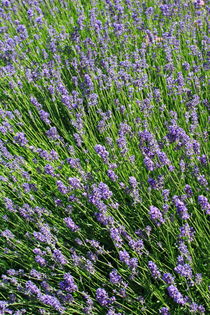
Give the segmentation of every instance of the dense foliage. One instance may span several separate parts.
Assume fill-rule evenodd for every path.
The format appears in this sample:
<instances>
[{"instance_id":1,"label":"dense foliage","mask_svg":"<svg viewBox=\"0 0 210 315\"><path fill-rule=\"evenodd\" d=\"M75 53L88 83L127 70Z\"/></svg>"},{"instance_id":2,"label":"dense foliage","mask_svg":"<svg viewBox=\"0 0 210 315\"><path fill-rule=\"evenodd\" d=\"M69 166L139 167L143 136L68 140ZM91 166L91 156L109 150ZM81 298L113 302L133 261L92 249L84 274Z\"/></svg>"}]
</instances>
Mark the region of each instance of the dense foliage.
<instances>
[{"instance_id":1,"label":"dense foliage","mask_svg":"<svg viewBox=\"0 0 210 315\"><path fill-rule=\"evenodd\" d=\"M207 314L210 288L208 266L210 254L209 228L210 200L209 186L210 176L209 154L210 150L209 132L208 73L209 68L208 37L208 14L210 9L206 0L146 0L1 0L0 9L0 274L0 314L97 314L102 315L157 314L170 315L195 314Z\"/></svg>"}]
</instances>

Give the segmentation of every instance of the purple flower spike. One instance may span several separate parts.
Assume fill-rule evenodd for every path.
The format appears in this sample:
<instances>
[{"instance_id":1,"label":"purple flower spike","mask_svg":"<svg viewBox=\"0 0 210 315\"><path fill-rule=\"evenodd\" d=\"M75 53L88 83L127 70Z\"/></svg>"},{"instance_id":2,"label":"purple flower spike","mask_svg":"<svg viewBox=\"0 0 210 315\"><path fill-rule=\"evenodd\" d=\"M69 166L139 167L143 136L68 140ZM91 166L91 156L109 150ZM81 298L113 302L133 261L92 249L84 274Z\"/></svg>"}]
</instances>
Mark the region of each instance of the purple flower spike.
<instances>
[{"instance_id":1,"label":"purple flower spike","mask_svg":"<svg viewBox=\"0 0 210 315\"><path fill-rule=\"evenodd\" d=\"M189 264L183 264L185 265L180 264L178 265L173 269L177 272L177 273L186 278L191 279L192 279L192 270Z\"/></svg>"},{"instance_id":2,"label":"purple flower spike","mask_svg":"<svg viewBox=\"0 0 210 315\"><path fill-rule=\"evenodd\" d=\"M110 281L110 282L114 284L118 284L122 281L122 277L118 274L117 270L114 269L112 272L111 271L109 275Z\"/></svg>"},{"instance_id":3,"label":"purple flower spike","mask_svg":"<svg viewBox=\"0 0 210 315\"><path fill-rule=\"evenodd\" d=\"M182 294L179 291L174 285L170 285L167 289L169 296L177 303L183 305L186 303L184 298Z\"/></svg>"},{"instance_id":4,"label":"purple flower spike","mask_svg":"<svg viewBox=\"0 0 210 315\"><path fill-rule=\"evenodd\" d=\"M39 298L40 301L44 304L51 306L56 310L62 313L65 310L63 306L62 306L57 298L51 295L41 295Z\"/></svg>"},{"instance_id":5,"label":"purple flower spike","mask_svg":"<svg viewBox=\"0 0 210 315\"><path fill-rule=\"evenodd\" d=\"M72 275L70 273L66 273L64 276L64 281L61 281L60 283L60 287L61 289L66 291L70 293L77 291L78 289L77 285L74 283L74 279Z\"/></svg>"},{"instance_id":6,"label":"purple flower spike","mask_svg":"<svg viewBox=\"0 0 210 315\"><path fill-rule=\"evenodd\" d=\"M148 262L148 266L152 274L153 278L157 279L161 277L161 274L159 270L158 269L158 268L154 262L150 261Z\"/></svg>"},{"instance_id":7,"label":"purple flower spike","mask_svg":"<svg viewBox=\"0 0 210 315\"><path fill-rule=\"evenodd\" d=\"M162 307L159 311L160 314L163 315L169 315L172 313L169 312L169 308L165 307Z\"/></svg>"},{"instance_id":8,"label":"purple flower spike","mask_svg":"<svg viewBox=\"0 0 210 315\"><path fill-rule=\"evenodd\" d=\"M210 213L210 204L208 200L205 196L201 195L199 195L198 198L198 202L200 205L203 211L204 210L205 210L207 215L209 215Z\"/></svg>"},{"instance_id":9,"label":"purple flower spike","mask_svg":"<svg viewBox=\"0 0 210 315\"><path fill-rule=\"evenodd\" d=\"M152 220L158 225L159 225L165 222L165 220L164 220L161 212L158 208L154 206L150 206L150 212L149 210L151 220Z\"/></svg>"},{"instance_id":10,"label":"purple flower spike","mask_svg":"<svg viewBox=\"0 0 210 315\"><path fill-rule=\"evenodd\" d=\"M76 225L73 220L69 217L68 217L64 219L64 221L69 229L74 232L78 231L79 227L79 226Z\"/></svg>"},{"instance_id":11,"label":"purple flower spike","mask_svg":"<svg viewBox=\"0 0 210 315\"><path fill-rule=\"evenodd\" d=\"M14 137L15 142L21 146L23 147L28 143L28 139L27 141L25 134L22 132L18 132L20 133L17 133Z\"/></svg>"},{"instance_id":12,"label":"purple flower spike","mask_svg":"<svg viewBox=\"0 0 210 315\"><path fill-rule=\"evenodd\" d=\"M109 162L108 161L109 152L107 151L105 147L99 144L97 145L96 145L94 149L95 149L96 153L100 156L105 163Z\"/></svg>"},{"instance_id":13,"label":"purple flower spike","mask_svg":"<svg viewBox=\"0 0 210 315\"><path fill-rule=\"evenodd\" d=\"M190 218L190 215L189 215L187 207L185 206L184 202L183 202L178 198L180 197L174 196L173 199L173 201L176 207L177 211L177 212L179 215L181 219L186 220Z\"/></svg>"},{"instance_id":14,"label":"purple flower spike","mask_svg":"<svg viewBox=\"0 0 210 315\"><path fill-rule=\"evenodd\" d=\"M108 295L106 291L104 290L106 289L98 288L96 291L96 300L103 306L108 306L110 303Z\"/></svg>"}]
</instances>

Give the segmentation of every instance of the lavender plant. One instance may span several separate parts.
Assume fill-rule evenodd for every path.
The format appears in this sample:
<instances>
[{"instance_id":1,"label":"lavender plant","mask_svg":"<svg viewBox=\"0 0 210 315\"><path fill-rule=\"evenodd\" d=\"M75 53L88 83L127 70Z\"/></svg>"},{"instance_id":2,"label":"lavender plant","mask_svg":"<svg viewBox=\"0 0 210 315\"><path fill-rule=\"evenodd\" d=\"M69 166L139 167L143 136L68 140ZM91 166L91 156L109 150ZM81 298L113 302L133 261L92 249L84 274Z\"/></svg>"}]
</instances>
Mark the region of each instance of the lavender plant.
<instances>
[{"instance_id":1,"label":"lavender plant","mask_svg":"<svg viewBox=\"0 0 210 315\"><path fill-rule=\"evenodd\" d=\"M144 2L135 0L1 0L0 9L0 250L0 314L105 314L109 315L156 314L170 315L193 314L209 314L209 257L210 253L209 230L210 198L209 129L208 72L209 68L208 35L208 15L210 8L207 0L149 0Z\"/></svg>"}]
</instances>

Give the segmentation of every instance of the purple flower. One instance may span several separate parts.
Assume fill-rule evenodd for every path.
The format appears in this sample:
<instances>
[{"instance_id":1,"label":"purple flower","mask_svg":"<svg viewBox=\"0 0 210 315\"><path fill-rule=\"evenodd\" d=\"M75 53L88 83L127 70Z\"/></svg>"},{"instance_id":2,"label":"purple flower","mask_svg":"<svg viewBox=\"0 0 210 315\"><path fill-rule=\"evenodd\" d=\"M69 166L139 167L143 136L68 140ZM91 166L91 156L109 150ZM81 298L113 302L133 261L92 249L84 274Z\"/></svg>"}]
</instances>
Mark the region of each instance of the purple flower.
<instances>
[{"instance_id":1,"label":"purple flower","mask_svg":"<svg viewBox=\"0 0 210 315\"><path fill-rule=\"evenodd\" d=\"M74 283L74 279L72 275L70 273L66 273L64 276L64 281L60 282L60 287L61 289L66 291L70 293L77 291L78 289L77 285Z\"/></svg>"},{"instance_id":2,"label":"purple flower","mask_svg":"<svg viewBox=\"0 0 210 315\"><path fill-rule=\"evenodd\" d=\"M194 303L191 303L189 307L191 312L196 313L198 312L200 314L204 314L205 312L205 308L201 305L199 305L193 302Z\"/></svg>"},{"instance_id":3,"label":"purple flower","mask_svg":"<svg viewBox=\"0 0 210 315\"><path fill-rule=\"evenodd\" d=\"M85 84L87 88L88 93L89 92L94 90L94 85L91 78L88 74L85 74L84 79L85 77Z\"/></svg>"},{"instance_id":4,"label":"purple flower","mask_svg":"<svg viewBox=\"0 0 210 315\"><path fill-rule=\"evenodd\" d=\"M157 153L156 153L159 160L162 165L169 165L170 163L170 161L167 156L166 153L159 150L158 149Z\"/></svg>"},{"instance_id":5,"label":"purple flower","mask_svg":"<svg viewBox=\"0 0 210 315\"><path fill-rule=\"evenodd\" d=\"M84 314L91 314L92 312L93 305L94 303L90 296L84 292L82 292L82 294L84 298L86 301L87 305L83 310Z\"/></svg>"},{"instance_id":6,"label":"purple flower","mask_svg":"<svg viewBox=\"0 0 210 315\"><path fill-rule=\"evenodd\" d=\"M169 308L165 307L162 307L159 311L160 314L163 315L170 315Z\"/></svg>"},{"instance_id":7,"label":"purple flower","mask_svg":"<svg viewBox=\"0 0 210 315\"><path fill-rule=\"evenodd\" d=\"M186 303L184 298L182 294L179 291L174 285L170 285L167 289L169 296L177 303L183 305Z\"/></svg>"},{"instance_id":8,"label":"purple flower","mask_svg":"<svg viewBox=\"0 0 210 315\"><path fill-rule=\"evenodd\" d=\"M64 221L69 229L72 229L70 230L74 232L77 231L79 228L80 227L76 225L73 220L69 217L68 217L64 219Z\"/></svg>"},{"instance_id":9,"label":"purple flower","mask_svg":"<svg viewBox=\"0 0 210 315\"><path fill-rule=\"evenodd\" d=\"M150 226L146 226L144 230L145 230L146 235L149 237L151 233L152 229L152 227Z\"/></svg>"},{"instance_id":10,"label":"purple flower","mask_svg":"<svg viewBox=\"0 0 210 315\"><path fill-rule=\"evenodd\" d=\"M149 210L151 220L152 220L158 225L159 225L165 222L165 220L164 220L161 212L158 208L154 206L150 206L150 212Z\"/></svg>"},{"instance_id":11,"label":"purple flower","mask_svg":"<svg viewBox=\"0 0 210 315\"><path fill-rule=\"evenodd\" d=\"M168 189L164 189L162 192L162 194L164 201L168 201L169 193L170 195L170 190Z\"/></svg>"},{"instance_id":12,"label":"purple flower","mask_svg":"<svg viewBox=\"0 0 210 315\"><path fill-rule=\"evenodd\" d=\"M14 209L14 205L12 200L8 198L4 198L4 202L6 202L4 204L6 209L12 212L13 212L17 211Z\"/></svg>"},{"instance_id":13,"label":"purple flower","mask_svg":"<svg viewBox=\"0 0 210 315\"><path fill-rule=\"evenodd\" d=\"M96 300L103 306L108 306L110 304L110 300L106 291L104 290L106 289L98 288L96 291Z\"/></svg>"},{"instance_id":14,"label":"purple flower","mask_svg":"<svg viewBox=\"0 0 210 315\"><path fill-rule=\"evenodd\" d=\"M40 117L42 121L49 125L50 123L49 116L51 115L49 113L44 111L45 110L40 110L39 113Z\"/></svg>"},{"instance_id":15,"label":"purple flower","mask_svg":"<svg viewBox=\"0 0 210 315\"><path fill-rule=\"evenodd\" d=\"M187 184L184 189L188 197L191 197L193 194L191 186Z\"/></svg>"},{"instance_id":16,"label":"purple flower","mask_svg":"<svg viewBox=\"0 0 210 315\"><path fill-rule=\"evenodd\" d=\"M198 198L198 202L200 205L203 211L204 209L206 212L206 214L210 214L210 204L208 200L205 196L201 195L199 195Z\"/></svg>"},{"instance_id":17,"label":"purple flower","mask_svg":"<svg viewBox=\"0 0 210 315\"><path fill-rule=\"evenodd\" d=\"M148 16L153 14L154 12L154 7L148 7L145 12L146 15Z\"/></svg>"},{"instance_id":18,"label":"purple flower","mask_svg":"<svg viewBox=\"0 0 210 315\"><path fill-rule=\"evenodd\" d=\"M79 179L75 177L71 178L68 178L69 183L72 187L74 189L80 189L81 188L81 184Z\"/></svg>"},{"instance_id":19,"label":"purple flower","mask_svg":"<svg viewBox=\"0 0 210 315\"><path fill-rule=\"evenodd\" d=\"M135 241L135 239L134 241L133 239L129 241L129 247L130 245L132 249L138 253L142 253L141 252L144 248L144 244L142 240L139 240L141 239Z\"/></svg>"},{"instance_id":20,"label":"purple flower","mask_svg":"<svg viewBox=\"0 0 210 315\"><path fill-rule=\"evenodd\" d=\"M8 308L7 310L7 306L10 304L6 301L0 300L0 310L1 314L5 314L6 311L7 313Z\"/></svg>"},{"instance_id":21,"label":"purple flower","mask_svg":"<svg viewBox=\"0 0 210 315\"><path fill-rule=\"evenodd\" d=\"M41 266L45 266L46 265L46 261L42 256L38 255L36 256L35 257L35 261Z\"/></svg>"},{"instance_id":22,"label":"purple flower","mask_svg":"<svg viewBox=\"0 0 210 315\"><path fill-rule=\"evenodd\" d=\"M173 269L177 272L177 273L186 278L191 279L192 279L192 270L189 264L180 264L178 265Z\"/></svg>"},{"instance_id":23,"label":"purple flower","mask_svg":"<svg viewBox=\"0 0 210 315\"><path fill-rule=\"evenodd\" d=\"M48 305L52 307L56 310L60 312L64 312L65 309L64 308L60 303L58 299L56 297L49 295L41 295L39 298L40 301L44 304Z\"/></svg>"},{"instance_id":24,"label":"purple flower","mask_svg":"<svg viewBox=\"0 0 210 315\"><path fill-rule=\"evenodd\" d=\"M40 232L34 232L33 234L36 239L41 242L46 242L47 244L49 240L50 241L50 239L48 239L46 235L45 235Z\"/></svg>"},{"instance_id":25,"label":"purple flower","mask_svg":"<svg viewBox=\"0 0 210 315\"><path fill-rule=\"evenodd\" d=\"M129 265L130 257L129 253L128 252L124 250L125 251L120 251L119 253L119 257L120 261L124 262L125 264Z\"/></svg>"},{"instance_id":26,"label":"purple flower","mask_svg":"<svg viewBox=\"0 0 210 315\"><path fill-rule=\"evenodd\" d=\"M19 275L18 274L18 272L14 269L9 269L8 271L7 269L7 274L11 276Z\"/></svg>"},{"instance_id":27,"label":"purple flower","mask_svg":"<svg viewBox=\"0 0 210 315\"><path fill-rule=\"evenodd\" d=\"M94 93L93 93L89 95L88 98L88 104L89 106L93 106L97 105L98 101L98 94Z\"/></svg>"},{"instance_id":28,"label":"purple flower","mask_svg":"<svg viewBox=\"0 0 210 315\"><path fill-rule=\"evenodd\" d=\"M40 295L41 293L40 289L31 281L27 281L25 285L26 289L28 293L36 295Z\"/></svg>"},{"instance_id":29,"label":"purple flower","mask_svg":"<svg viewBox=\"0 0 210 315\"><path fill-rule=\"evenodd\" d=\"M55 150L51 150L50 153L50 159L53 160L58 160L59 159L59 155L58 154Z\"/></svg>"},{"instance_id":30,"label":"purple flower","mask_svg":"<svg viewBox=\"0 0 210 315\"><path fill-rule=\"evenodd\" d=\"M7 182L8 180L9 179L5 177L0 175L0 181Z\"/></svg>"},{"instance_id":31,"label":"purple flower","mask_svg":"<svg viewBox=\"0 0 210 315\"><path fill-rule=\"evenodd\" d=\"M54 168L49 164L48 164L46 165L45 165L44 169L46 174L53 176L55 176L54 172Z\"/></svg>"},{"instance_id":32,"label":"purple flower","mask_svg":"<svg viewBox=\"0 0 210 315\"><path fill-rule=\"evenodd\" d=\"M15 142L21 146L23 147L28 143L28 139L27 141L25 134L22 132L18 132L20 133L16 133L16 135L14 137Z\"/></svg>"},{"instance_id":33,"label":"purple flower","mask_svg":"<svg viewBox=\"0 0 210 315\"><path fill-rule=\"evenodd\" d=\"M80 161L77 157L76 159L72 158L67 158L67 162L71 167L76 169L79 168L80 168Z\"/></svg>"},{"instance_id":34,"label":"purple flower","mask_svg":"<svg viewBox=\"0 0 210 315\"><path fill-rule=\"evenodd\" d=\"M195 273L195 282L196 284L200 284L202 281L202 274L201 273L197 273L196 275Z\"/></svg>"},{"instance_id":35,"label":"purple flower","mask_svg":"<svg viewBox=\"0 0 210 315\"><path fill-rule=\"evenodd\" d=\"M14 234L9 230L7 229L1 232L1 236L6 238L8 240L9 239L13 239L15 237Z\"/></svg>"},{"instance_id":36,"label":"purple flower","mask_svg":"<svg viewBox=\"0 0 210 315\"><path fill-rule=\"evenodd\" d=\"M110 169L107 171L107 173L108 177L113 181L115 182L118 178L118 177L114 171Z\"/></svg>"},{"instance_id":37,"label":"purple flower","mask_svg":"<svg viewBox=\"0 0 210 315\"><path fill-rule=\"evenodd\" d=\"M130 184L132 188L136 188L138 185L138 183L135 177L134 176L130 176L132 177L129 177L129 184Z\"/></svg>"},{"instance_id":38,"label":"purple flower","mask_svg":"<svg viewBox=\"0 0 210 315\"><path fill-rule=\"evenodd\" d=\"M138 259L135 257L134 257L130 259L128 264L129 268L133 271L138 268Z\"/></svg>"},{"instance_id":39,"label":"purple flower","mask_svg":"<svg viewBox=\"0 0 210 315\"><path fill-rule=\"evenodd\" d=\"M198 160L202 163L200 164L207 165L207 159L206 155L201 155L203 156L198 157Z\"/></svg>"},{"instance_id":40,"label":"purple flower","mask_svg":"<svg viewBox=\"0 0 210 315\"><path fill-rule=\"evenodd\" d=\"M100 195L101 198L105 200L109 199L110 197L111 199L112 193L111 191L110 191L108 186L102 182L100 183L99 183L98 187L98 191Z\"/></svg>"},{"instance_id":41,"label":"purple flower","mask_svg":"<svg viewBox=\"0 0 210 315\"><path fill-rule=\"evenodd\" d=\"M112 306L110 309L109 307L108 313L107 311L106 315L122 315L122 313L116 313L114 309L113 308Z\"/></svg>"},{"instance_id":42,"label":"purple flower","mask_svg":"<svg viewBox=\"0 0 210 315\"><path fill-rule=\"evenodd\" d=\"M24 40L28 37L28 33L26 28L25 25L20 24L16 27L18 28L16 29L19 34L19 37L23 40Z\"/></svg>"},{"instance_id":43,"label":"purple flower","mask_svg":"<svg viewBox=\"0 0 210 315\"><path fill-rule=\"evenodd\" d=\"M114 242L117 242L114 244L118 247L121 247L123 242L122 238L121 237L121 232L119 228L111 228L110 231L110 235Z\"/></svg>"},{"instance_id":44,"label":"purple flower","mask_svg":"<svg viewBox=\"0 0 210 315\"><path fill-rule=\"evenodd\" d=\"M62 181L61 182L60 180L56 182L58 189L62 194L67 194L68 192L68 188L64 185Z\"/></svg>"},{"instance_id":45,"label":"purple flower","mask_svg":"<svg viewBox=\"0 0 210 315\"><path fill-rule=\"evenodd\" d=\"M204 6L205 4L204 0L195 0L194 3L195 7L198 8L201 6Z\"/></svg>"},{"instance_id":46,"label":"purple flower","mask_svg":"<svg viewBox=\"0 0 210 315\"><path fill-rule=\"evenodd\" d=\"M149 171L153 171L155 167L155 165L153 161L148 157L145 157L144 159L144 163L146 167Z\"/></svg>"},{"instance_id":47,"label":"purple flower","mask_svg":"<svg viewBox=\"0 0 210 315\"><path fill-rule=\"evenodd\" d=\"M122 278L118 273L116 269L114 269L113 271L112 269L112 273L111 271L109 275L110 281L111 283L115 284L119 284L122 280Z\"/></svg>"},{"instance_id":48,"label":"purple flower","mask_svg":"<svg viewBox=\"0 0 210 315\"><path fill-rule=\"evenodd\" d=\"M97 154L100 155L100 156L106 164L108 161L109 152L107 151L105 147L99 144L94 147L94 148Z\"/></svg>"},{"instance_id":49,"label":"purple flower","mask_svg":"<svg viewBox=\"0 0 210 315\"><path fill-rule=\"evenodd\" d=\"M185 205L184 202L181 201L178 196L174 196L173 199L173 201L176 207L178 213L181 219L186 220L190 218L188 211L188 210Z\"/></svg>"},{"instance_id":50,"label":"purple flower","mask_svg":"<svg viewBox=\"0 0 210 315\"><path fill-rule=\"evenodd\" d=\"M189 241L193 241L195 233L194 229L192 227L191 228L187 222L183 227L180 227L180 235L179 235L182 239L183 237L188 239Z\"/></svg>"},{"instance_id":51,"label":"purple flower","mask_svg":"<svg viewBox=\"0 0 210 315\"><path fill-rule=\"evenodd\" d=\"M41 109L42 107L42 106L37 100L35 97L31 96L30 99L31 103L38 109Z\"/></svg>"},{"instance_id":52,"label":"purple flower","mask_svg":"<svg viewBox=\"0 0 210 315\"><path fill-rule=\"evenodd\" d=\"M164 273L162 277L163 281L168 284L170 284L174 283L174 276L173 278L172 274L168 273Z\"/></svg>"},{"instance_id":53,"label":"purple flower","mask_svg":"<svg viewBox=\"0 0 210 315\"><path fill-rule=\"evenodd\" d=\"M204 314L205 313L205 309L204 306L200 305L198 305L198 312L201 312L199 313Z\"/></svg>"},{"instance_id":54,"label":"purple flower","mask_svg":"<svg viewBox=\"0 0 210 315\"><path fill-rule=\"evenodd\" d=\"M35 20L35 24L36 23L39 25L43 24L43 20L42 19L43 17L42 16L38 16Z\"/></svg>"},{"instance_id":55,"label":"purple flower","mask_svg":"<svg viewBox=\"0 0 210 315\"><path fill-rule=\"evenodd\" d=\"M181 254L182 255L179 255L177 260L179 264L182 264L183 266L184 262L184 257L190 262L192 261L192 257L190 256L188 248L182 239L179 243L179 244L178 248Z\"/></svg>"},{"instance_id":56,"label":"purple flower","mask_svg":"<svg viewBox=\"0 0 210 315\"><path fill-rule=\"evenodd\" d=\"M36 191L36 187L35 184L25 183L23 183L22 186L24 190L24 192L28 193L29 192L32 190Z\"/></svg>"},{"instance_id":57,"label":"purple flower","mask_svg":"<svg viewBox=\"0 0 210 315\"><path fill-rule=\"evenodd\" d=\"M41 280L44 276L45 275L41 273L34 269L33 268L30 272L30 276L39 280Z\"/></svg>"},{"instance_id":58,"label":"purple flower","mask_svg":"<svg viewBox=\"0 0 210 315\"><path fill-rule=\"evenodd\" d=\"M208 186L208 182L205 177L204 175L199 175L197 178L198 182L203 186Z\"/></svg>"},{"instance_id":59,"label":"purple flower","mask_svg":"<svg viewBox=\"0 0 210 315\"><path fill-rule=\"evenodd\" d=\"M46 133L47 137L53 140L57 140L61 138L60 137L56 128L57 127L51 127Z\"/></svg>"},{"instance_id":60,"label":"purple flower","mask_svg":"<svg viewBox=\"0 0 210 315\"><path fill-rule=\"evenodd\" d=\"M54 250L53 252L53 256L57 262L63 265L67 264L67 260L66 259L60 250Z\"/></svg>"},{"instance_id":61,"label":"purple flower","mask_svg":"<svg viewBox=\"0 0 210 315\"><path fill-rule=\"evenodd\" d=\"M153 278L157 279L161 277L161 275L160 271L159 271L157 266L154 262L150 261L148 262L148 266L152 274Z\"/></svg>"}]
</instances>

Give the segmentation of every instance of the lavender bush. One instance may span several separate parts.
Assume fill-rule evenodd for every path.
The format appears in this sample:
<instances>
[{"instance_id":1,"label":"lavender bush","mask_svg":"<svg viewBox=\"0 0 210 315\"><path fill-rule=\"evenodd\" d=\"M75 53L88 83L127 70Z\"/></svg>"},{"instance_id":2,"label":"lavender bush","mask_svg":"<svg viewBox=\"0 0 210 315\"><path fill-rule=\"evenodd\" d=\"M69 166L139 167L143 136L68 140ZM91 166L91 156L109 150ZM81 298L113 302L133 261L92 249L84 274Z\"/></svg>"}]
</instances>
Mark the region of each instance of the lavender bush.
<instances>
[{"instance_id":1,"label":"lavender bush","mask_svg":"<svg viewBox=\"0 0 210 315\"><path fill-rule=\"evenodd\" d=\"M208 15L210 8L207 0L147 0L1 0L0 9L0 269L0 314L96 314L100 315L159 314L168 315L209 314L209 287L208 259L210 254L209 229L210 200L209 127L208 77L209 61Z\"/></svg>"}]
</instances>

